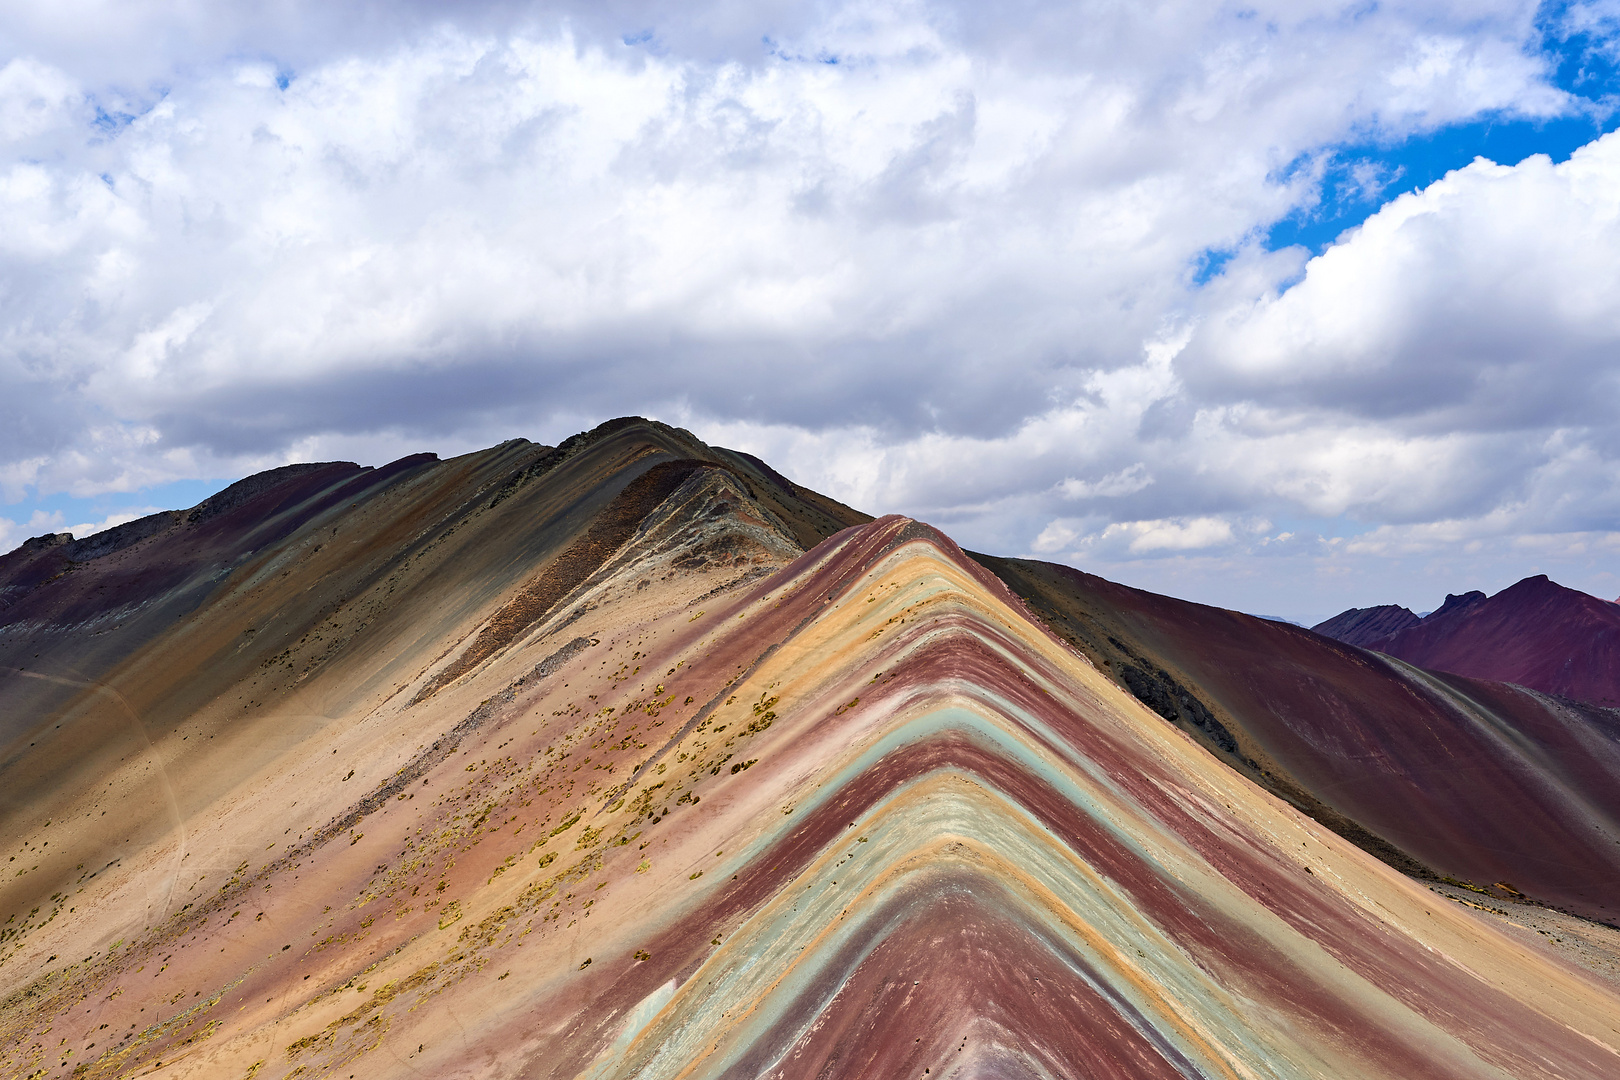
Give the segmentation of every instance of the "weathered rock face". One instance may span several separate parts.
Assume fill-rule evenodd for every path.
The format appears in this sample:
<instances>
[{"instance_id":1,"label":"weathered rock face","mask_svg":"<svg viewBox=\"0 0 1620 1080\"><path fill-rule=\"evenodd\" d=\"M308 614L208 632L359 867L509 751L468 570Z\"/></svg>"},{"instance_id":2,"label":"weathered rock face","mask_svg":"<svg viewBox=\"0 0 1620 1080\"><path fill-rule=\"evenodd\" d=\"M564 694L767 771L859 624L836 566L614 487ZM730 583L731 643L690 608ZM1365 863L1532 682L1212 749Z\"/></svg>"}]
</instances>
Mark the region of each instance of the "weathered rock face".
<instances>
[{"instance_id":1,"label":"weathered rock face","mask_svg":"<svg viewBox=\"0 0 1620 1080\"><path fill-rule=\"evenodd\" d=\"M872 521L679 430L627 420L555 449L518 444L368 480L343 468L282 502L277 536L249 524L280 483L201 523L182 519L89 563L68 561L27 589L28 622L6 622L13 682L44 680L63 695L11 723L0 769L8 875L0 896L0 1075L685 1077L700 1076L1263 1076L1608 1077L1620 1070L1620 999L1536 946L1511 940L1275 799L1123 690L1035 620L1003 584L933 529L899 517ZM1140 672L1202 739L1223 721L1158 663ZM235 515L239 539L182 560L180 538ZM125 568L118 617L90 625L103 566Z\"/></svg>"}]
</instances>

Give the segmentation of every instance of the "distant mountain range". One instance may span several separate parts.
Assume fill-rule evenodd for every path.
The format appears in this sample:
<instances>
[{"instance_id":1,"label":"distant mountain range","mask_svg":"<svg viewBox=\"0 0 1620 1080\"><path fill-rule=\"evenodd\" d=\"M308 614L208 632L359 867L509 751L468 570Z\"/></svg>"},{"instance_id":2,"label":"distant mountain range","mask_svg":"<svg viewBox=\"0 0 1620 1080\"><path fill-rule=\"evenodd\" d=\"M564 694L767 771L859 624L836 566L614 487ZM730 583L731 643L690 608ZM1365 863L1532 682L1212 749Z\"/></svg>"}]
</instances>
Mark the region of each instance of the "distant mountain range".
<instances>
[{"instance_id":1,"label":"distant mountain range","mask_svg":"<svg viewBox=\"0 0 1620 1080\"><path fill-rule=\"evenodd\" d=\"M0 1078L120 1078L646 1080L1045 1077L1613 1080L1620 1068L1620 903L1620 711L1517 685L1434 671L1295 626L1135 590L1064 566L968 553L924 522L869 515L795 484L760 460L631 416L547 447L519 439L446 461L420 454L374 470L340 462L289 467L246 479L193 508L155 515L91 537L39 536L0 560ZM1425 620L1391 608L1340 625L1376 645L1454 623L1495 648L1492 671L1520 676L1610 624L1542 578L1492 598L1462 597ZM1528 912L1574 930L1537 933L1499 915ZM1589 681L1604 652L1591 647L1566 667ZM1431 646L1466 660L1461 629Z\"/></svg>"},{"instance_id":2,"label":"distant mountain range","mask_svg":"<svg viewBox=\"0 0 1620 1080\"><path fill-rule=\"evenodd\" d=\"M1312 628L1318 633L1358 647L1380 652L1426 669L1519 685L1546 693L1608 707L1620 705L1620 605L1553 583L1544 574L1526 578L1490 597L1479 591L1447 596L1444 605L1423 618L1397 605L1350 609Z\"/></svg>"}]
</instances>

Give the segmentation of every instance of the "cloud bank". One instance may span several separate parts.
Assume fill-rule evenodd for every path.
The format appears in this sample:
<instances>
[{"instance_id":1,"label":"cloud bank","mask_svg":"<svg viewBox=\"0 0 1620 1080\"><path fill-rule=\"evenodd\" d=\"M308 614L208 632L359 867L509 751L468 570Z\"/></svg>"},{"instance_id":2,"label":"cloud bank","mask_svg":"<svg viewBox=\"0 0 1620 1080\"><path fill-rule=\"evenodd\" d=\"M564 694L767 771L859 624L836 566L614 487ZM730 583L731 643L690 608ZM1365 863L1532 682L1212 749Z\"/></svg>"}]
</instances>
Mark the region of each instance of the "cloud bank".
<instances>
[{"instance_id":1,"label":"cloud bank","mask_svg":"<svg viewBox=\"0 0 1620 1080\"><path fill-rule=\"evenodd\" d=\"M1578 31L1589 50L1613 39L1607 7L1492 4L1162 4L699 4L678 16L654 5L319 6L59 5L20 17L0 88L0 495L132 491L182 477L233 475L294 459L461 451L519 434L550 441L608 416L642 411L764 455L793 475L867 509L915 512L988 549L1036 553L1233 604L1224 589L1363 589L1378 565L1434 573L1433 558L1551 556L1591 562L1616 531L1615 289L1620 144L1604 136L1563 162L1474 163L1417 192L1376 161L1346 161L1338 147L1412 138L1485 117L1545 119L1603 113L1604 96L1563 87L1548 43ZM1334 167L1393 198L1322 254L1265 248L1268 227L1316 207ZM28 535L15 513L5 547Z\"/></svg>"}]
</instances>

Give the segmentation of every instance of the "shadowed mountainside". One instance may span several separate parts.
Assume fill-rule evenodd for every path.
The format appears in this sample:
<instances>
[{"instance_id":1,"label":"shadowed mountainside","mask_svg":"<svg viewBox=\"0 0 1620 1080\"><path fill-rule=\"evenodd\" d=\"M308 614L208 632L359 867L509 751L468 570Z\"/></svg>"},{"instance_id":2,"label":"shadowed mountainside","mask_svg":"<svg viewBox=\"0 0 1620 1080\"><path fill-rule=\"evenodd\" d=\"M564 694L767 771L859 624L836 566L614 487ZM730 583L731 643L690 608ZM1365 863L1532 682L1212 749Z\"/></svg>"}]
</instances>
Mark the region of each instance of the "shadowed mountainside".
<instances>
[{"instance_id":1,"label":"shadowed mountainside","mask_svg":"<svg viewBox=\"0 0 1620 1080\"><path fill-rule=\"evenodd\" d=\"M1376 634L1355 619L1355 608L1313 628L1327 636L1391 655L1423 668L1528 687L1546 693L1608 707L1620 706L1620 606L1554 583L1543 574L1524 579L1489 598L1479 591L1448 597L1442 607L1421 620L1388 616L1385 633ZM1406 611L1381 608L1372 611Z\"/></svg>"},{"instance_id":2,"label":"shadowed mountainside","mask_svg":"<svg viewBox=\"0 0 1620 1080\"><path fill-rule=\"evenodd\" d=\"M903 518L869 519L679 430L631 418L549 448L518 442L450 461L412 460L382 471L327 464L266 481L214 516L173 515L90 559L42 542L0 566L7 702L34 693L27 713L8 708L0 770L0 835L9 856L0 896L0 1075L34 1077L856 1077L1612 1077L1620 1068L1620 997L1538 940L1523 940L1391 869L1250 782L1206 748L1236 730L1140 665L1199 738L1166 723L1041 624L1006 586L934 529Z\"/></svg>"},{"instance_id":3,"label":"shadowed mountainside","mask_svg":"<svg viewBox=\"0 0 1620 1080\"><path fill-rule=\"evenodd\" d=\"M1353 608L1310 628L1315 632L1342 642L1362 648L1374 648L1376 644L1409 627L1417 625L1423 620L1409 609L1396 605L1381 605L1368 609Z\"/></svg>"}]
</instances>

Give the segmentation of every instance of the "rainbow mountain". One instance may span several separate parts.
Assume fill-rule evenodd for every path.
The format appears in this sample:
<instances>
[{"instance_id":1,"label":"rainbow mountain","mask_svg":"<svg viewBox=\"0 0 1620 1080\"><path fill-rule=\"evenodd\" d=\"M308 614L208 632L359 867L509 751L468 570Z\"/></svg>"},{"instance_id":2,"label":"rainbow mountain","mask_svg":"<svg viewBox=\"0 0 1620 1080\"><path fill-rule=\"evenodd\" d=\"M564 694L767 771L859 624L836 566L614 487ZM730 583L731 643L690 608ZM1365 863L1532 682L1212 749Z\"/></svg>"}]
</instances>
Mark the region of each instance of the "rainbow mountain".
<instances>
[{"instance_id":1,"label":"rainbow mountain","mask_svg":"<svg viewBox=\"0 0 1620 1080\"><path fill-rule=\"evenodd\" d=\"M1460 901L1438 887L1467 847L1449 841L1472 804L1439 800L1408 835L1362 819L1378 793L1342 798L1320 776L1338 751L1299 727L1291 744L1197 657L1198 614L1177 637L1118 605L1100 622L1081 581L965 553L937 529L902 517L871 518L794 484L760 461L632 417L549 447L518 441L445 462L424 455L375 470L334 462L261 473L199 505L84 539L45 536L0 559L0 842L0 1077L330 1077L1612 1077L1620 1074L1618 982L1536 936L1512 932L1479 884ZM1574 751L1523 752L1563 786L1512 796L1552 814L1586 800L1579 852L1617 837L1603 711L1576 716L1587 771L1562 774ZM1297 632L1291 670L1309 684L1316 652L1360 662L1354 647L1235 615L1221 647ZM1574 908L1588 894L1547 873L1547 908ZM1119 669L1176 689L1168 709ZM1397 769L1388 796L1419 810ZM1531 867L1513 888L1522 897L1544 885Z\"/></svg>"}]
</instances>

